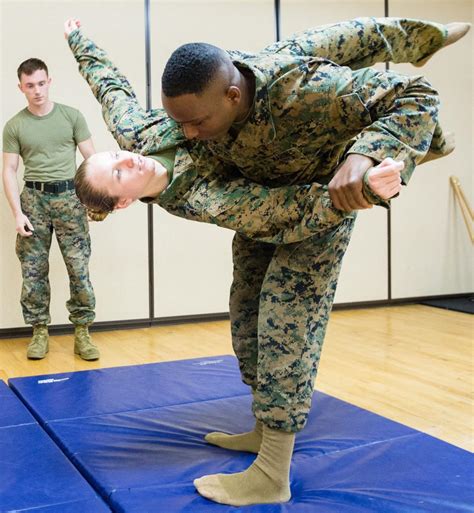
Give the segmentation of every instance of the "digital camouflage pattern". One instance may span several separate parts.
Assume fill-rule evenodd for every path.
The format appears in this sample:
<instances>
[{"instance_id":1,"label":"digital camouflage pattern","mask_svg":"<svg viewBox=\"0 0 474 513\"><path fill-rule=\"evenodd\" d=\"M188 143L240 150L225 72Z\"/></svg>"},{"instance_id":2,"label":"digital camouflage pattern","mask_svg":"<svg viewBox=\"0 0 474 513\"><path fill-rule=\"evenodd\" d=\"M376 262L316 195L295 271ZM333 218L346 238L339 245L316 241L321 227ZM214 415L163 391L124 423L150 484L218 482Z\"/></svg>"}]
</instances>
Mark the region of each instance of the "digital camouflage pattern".
<instances>
[{"instance_id":1,"label":"digital camouflage pattern","mask_svg":"<svg viewBox=\"0 0 474 513\"><path fill-rule=\"evenodd\" d=\"M342 66L348 66L354 70L369 67L376 63L388 62L395 63L411 63L415 65L441 48L447 35L444 25L438 23L422 20L398 18L374 18L364 17L348 21L314 27L298 33L285 40L274 43L266 47L263 51L271 54L279 52L283 52L297 56L314 56L328 59Z\"/></svg>"},{"instance_id":2,"label":"digital camouflage pattern","mask_svg":"<svg viewBox=\"0 0 474 513\"><path fill-rule=\"evenodd\" d=\"M75 324L91 324L95 317L95 296L89 277L88 267L91 250L88 222L85 208L79 201L74 191L69 190L59 194L52 194L25 187L20 195L22 210L34 226L34 232L29 238L17 235L16 252L21 264L23 283L21 295L21 302L25 323L34 325L50 323L49 306L50 302L49 265L49 252L54 230L68 272L70 284L70 298L66 304L71 322Z\"/></svg>"},{"instance_id":3,"label":"digital camouflage pattern","mask_svg":"<svg viewBox=\"0 0 474 513\"><path fill-rule=\"evenodd\" d=\"M147 113L138 106L130 85L97 46L77 31L70 34L69 43L83 74L103 108L104 119L121 147L151 155L177 146L173 182L156 201L173 214L237 230L233 245L234 273L230 303L233 342L244 381L253 388L255 416L270 427L290 431L302 430L307 419L324 336L341 265L353 227L355 215L341 213L332 207L326 185L348 153L364 154L379 162L388 157L404 161L403 181L407 183L416 165L422 162L429 150L442 156L445 138L438 123L438 94L422 77L410 77L361 67L388 60L417 63L442 47L447 31L442 25L414 20L380 19L367 18L313 29L270 46L258 54L229 51L236 66L252 71L256 81L255 103L247 122L221 140L196 143L185 142L180 128L159 109ZM365 182L365 191L373 204L381 201L369 192ZM434 132L436 145L431 147Z\"/></svg>"},{"instance_id":4,"label":"digital camouflage pattern","mask_svg":"<svg viewBox=\"0 0 474 513\"><path fill-rule=\"evenodd\" d=\"M237 231L249 237L276 244L295 242L314 234L330 225L334 226L355 214L341 212L333 207L325 186L316 183L278 189L262 186L244 179L233 166L221 166L217 159L204 153L201 159L195 152L194 161L190 158L185 139L179 126L167 116L163 108L146 111L139 105L131 85L110 60L106 53L80 31L75 31L69 37L69 44L79 65L79 70L90 86L93 93L102 106L103 116L107 126L121 148L147 155L156 155L176 148L175 163L172 182L160 196L152 200L174 215L192 220L211 223ZM218 171L212 170L209 165L211 160L219 167Z\"/></svg>"},{"instance_id":5,"label":"digital camouflage pattern","mask_svg":"<svg viewBox=\"0 0 474 513\"><path fill-rule=\"evenodd\" d=\"M282 185L315 181L327 183L348 153L365 154L378 163L387 157L405 161L403 180L407 183L416 164L422 161L429 149L437 120L439 100L437 92L421 77L408 77L395 73L367 68L354 70L350 58L355 58L355 69L360 66L360 59L354 56L354 51L367 45L374 52L363 59L364 64L372 64L390 57L396 48L396 62L417 61L426 54L427 45L433 52L441 46L446 33L441 25L431 24L425 25L429 44L421 42L420 22L380 20L363 19L346 23L340 37L336 37L338 25L307 31L288 42L277 43L257 54L229 51L236 66L250 70L256 81L256 102L249 118L240 130L230 130L226 138L198 144L192 154L205 148L225 163L236 165L244 176L259 183ZM390 51L380 49L380 44L389 45L385 34L391 36ZM424 50L418 56L414 50L418 42ZM415 41L410 41L409 28L414 28ZM333 37L333 45L329 44L327 30ZM336 64L338 58L351 67ZM379 45L372 43L375 37L379 38ZM323 52L319 52L319 41L323 45ZM395 40L396 33L402 41Z\"/></svg>"},{"instance_id":6,"label":"digital camouflage pattern","mask_svg":"<svg viewBox=\"0 0 474 513\"><path fill-rule=\"evenodd\" d=\"M233 243L234 280L231 289L230 304L232 339L234 351L238 357L243 381L253 388L253 410L256 418L273 428L288 431L299 431L304 427L311 404L315 379L325 334L344 254L349 243L355 219L346 219L337 229L330 228L323 234L309 238L299 243L276 246L246 239L239 234L235 235Z\"/></svg>"}]
</instances>

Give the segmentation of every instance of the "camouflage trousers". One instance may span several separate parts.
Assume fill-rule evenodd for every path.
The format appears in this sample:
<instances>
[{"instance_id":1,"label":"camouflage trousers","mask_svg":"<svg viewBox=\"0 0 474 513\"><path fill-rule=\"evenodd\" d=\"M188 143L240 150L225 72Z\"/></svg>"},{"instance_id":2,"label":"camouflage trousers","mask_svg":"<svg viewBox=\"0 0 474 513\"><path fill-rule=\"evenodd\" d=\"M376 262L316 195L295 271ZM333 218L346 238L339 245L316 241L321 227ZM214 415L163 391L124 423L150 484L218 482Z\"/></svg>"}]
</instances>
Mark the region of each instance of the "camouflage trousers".
<instances>
[{"instance_id":1,"label":"camouflage trousers","mask_svg":"<svg viewBox=\"0 0 474 513\"><path fill-rule=\"evenodd\" d=\"M254 416L270 427L290 432L300 431L305 425L311 405L313 390L328 320L332 306L343 257L349 243L355 220L349 217L335 228L328 228L325 232L298 243L277 246L248 239L236 233L233 244L234 275L230 298L230 310L233 347L238 358L243 381L252 388Z\"/></svg>"},{"instance_id":2,"label":"camouflage trousers","mask_svg":"<svg viewBox=\"0 0 474 513\"><path fill-rule=\"evenodd\" d=\"M74 191L68 191L58 194L51 194L24 187L21 196L21 208L34 227L33 235L29 237L17 236L16 252L21 264L23 282L21 296L21 304L25 323L33 325L40 324L49 324L51 320L49 310L50 299L49 266L49 254L54 230L69 276L70 298L66 304L71 322L75 324L90 324L94 321L95 296L89 277L88 267L91 251L88 222L85 208L79 201Z\"/></svg>"}]
</instances>

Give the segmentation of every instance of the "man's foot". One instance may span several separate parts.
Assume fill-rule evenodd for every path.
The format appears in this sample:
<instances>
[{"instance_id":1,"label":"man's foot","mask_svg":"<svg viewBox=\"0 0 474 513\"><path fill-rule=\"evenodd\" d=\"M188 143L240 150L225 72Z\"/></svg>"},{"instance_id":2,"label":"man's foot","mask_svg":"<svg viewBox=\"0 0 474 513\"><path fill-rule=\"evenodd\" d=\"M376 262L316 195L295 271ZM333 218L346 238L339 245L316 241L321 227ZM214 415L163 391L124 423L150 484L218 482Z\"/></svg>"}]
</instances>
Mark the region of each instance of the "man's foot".
<instances>
[{"instance_id":1,"label":"man's foot","mask_svg":"<svg viewBox=\"0 0 474 513\"><path fill-rule=\"evenodd\" d=\"M255 453L259 451L262 439L262 423L257 420L253 431L240 434L232 435L220 432L213 432L209 433L205 436L205 440L211 444L227 449L239 451L243 451Z\"/></svg>"},{"instance_id":2,"label":"man's foot","mask_svg":"<svg viewBox=\"0 0 474 513\"><path fill-rule=\"evenodd\" d=\"M259 467L257 463L253 463L246 471L233 474L218 474L206 476L194 480L194 484L200 495L215 502L236 506L241 506L253 504L278 503L286 502L291 498L291 494L288 482L275 482Z\"/></svg>"},{"instance_id":3,"label":"man's foot","mask_svg":"<svg viewBox=\"0 0 474 513\"><path fill-rule=\"evenodd\" d=\"M467 34L471 27L471 24L466 22L453 22L446 25L447 31L447 35L443 45L443 48L452 44L456 42ZM434 53L421 60L414 64L414 66L419 67L424 66L428 61L434 54Z\"/></svg>"},{"instance_id":4,"label":"man's foot","mask_svg":"<svg viewBox=\"0 0 474 513\"><path fill-rule=\"evenodd\" d=\"M101 356L97 347L93 342L88 331L88 325L75 325L74 346L74 352L79 355L83 359L89 361L96 360Z\"/></svg>"},{"instance_id":5,"label":"man's foot","mask_svg":"<svg viewBox=\"0 0 474 513\"><path fill-rule=\"evenodd\" d=\"M49 340L48 327L45 325L35 325L33 328L33 335L31 341L28 346L27 351L27 358L36 360L41 359L45 357L49 350Z\"/></svg>"},{"instance_id":6,"label":"man's foot","mask_svg":"<svg viewBox=\"0 0 474 513\"><path fill-rule=\"evenodd\" d=\"M204 476L193 481L197 490L203 497L219 503L237 506L241 506L253 504L278 503L287 502L291 497L289 482L289 472L295 437L294 433L288 433L276 430L263 426L262 442L259 454L253 464L243 472L232 474L219 474Z\"/></svg>"}]
</instances>

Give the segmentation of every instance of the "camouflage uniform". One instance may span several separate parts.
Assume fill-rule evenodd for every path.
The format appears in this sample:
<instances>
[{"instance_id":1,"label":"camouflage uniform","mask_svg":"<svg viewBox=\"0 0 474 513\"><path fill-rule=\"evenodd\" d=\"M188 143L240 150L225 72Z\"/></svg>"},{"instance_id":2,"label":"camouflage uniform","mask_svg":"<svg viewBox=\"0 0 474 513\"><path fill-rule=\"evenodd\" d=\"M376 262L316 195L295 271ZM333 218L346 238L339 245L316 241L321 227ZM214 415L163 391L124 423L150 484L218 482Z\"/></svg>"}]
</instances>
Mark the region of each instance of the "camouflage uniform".
<instances>
[{"instance_id":1,"label":"camouflage uniform","mask_svg":"<svg viewBox=\"0 0 474 513\"><path fill-rule=\"evenodd\" d=\"M25 187L20 195L22 210L36 229L30 237L17 236L16 251L21 263L23 282L21 302L25 323L34 325L50 323L49 304L50 300L49 269L49 252L54 230L69 275L70 297L66 304L70 321L76 325L89 325L94 321L95 296L89 277L88 266L91 250L88 221L84 206L80 203L74 191L69 190L58 194L52 194Z\"/></svg>"},{"instance_id":2,"label":"camouflage uniform","mask_svg":"<svg viewBox=\"0 0 474 513\"><path fill-rule=\"evenodd\" d=\"M122 149L152 156L171 152L175 153L173 178L167 189L157 198L142 199L146 202L156 202L172 214L192 220L216 224L222 227L238 231L246 236L266 242L278 244L295 242L315 234L329 226L334 226L355 214L342 212L334 208L325 187L317 183L277 188L271 188L247 181L233 166L223 167L218 160L206 155L205 166L209 165L210 159L219 167L219 172L213 173L211 168L200 165L198 156L194 162L190 157L186 141L179 126L167 116L163 109L144 110L139 104L129 82L112 63L105 52L78 30L69 35L69 44L79 65L79 70L89 84L93 93L102 106L103 117L110 131Z\"/></svg>"},{"instance_id":3,"label":"camouflage uniform","mask_svg":"<svg viewBox=\"0 0 474 513\"><path fill-rule=\"evenodd\" d=\"M121 147L150 155L177 148L172 184L155 201L176 215L218 224L238 231L233 242L234 274L230 302L233 342L244 380L253 390L255 416L271 427L291 431L300 431L306 422L327 321L332 305L341 263L350 238L355 216L341 213L332 207L326 186L348 153L364 154L379 162L389 156L405 162L404 184L429 149L436 128L440 147L444 138L437 121L438 96L422 77L411 78L388 72L342 67L328 59L357 68L386 60L417 62L441 47L447 34L443 26L409 20L385 20L363 19L305 32L287 41L274 44L258 54L229 52L236 66L250 71L255 78L256 90L254 108L243 126L232 127L225 139L200 143L184 142L181 130L160 110L145 112L139 108L129 84L110 63L103 52L76 31L68 39L84 76L102 105L106 122ZM235 179L236 170L251 181L274 187L284 198L285 209L272 217L273 189ZM262 237L260 215L273 226ZM300 203L312 182L317 184L310 197ZM304 212L292 208L292 199L298 208L306 208ZM316 212L326 222L311 216ZM381 203L372 194L371 201Z\"/></svg>"},{"instance_id":4,"label":"camouflage uniform","mask_svg":"<svg viewBox=\"0 0 474 513\"><path fill-rule=\"evenodd\" d=\"M415 167L429 150L438 117L438 95L422 77L411 77L365 68L357 71L336 65L329 60L296 54L298 48L308 48L311 44L279 44L257 55L229 52L235 65L252 73L256 84L254 111L240 130L230 130L226 138L200 144L196 150L204 161L207 153L227 164L236 165L244 176L259 183L278 185L316 182L328 184L338 167L349 153L365 155L380 163L386 156L404 161L403 182L407 183ZM247 239L237 232L233 242L234 277L230 297L230 310L233 347L239 359L243 379L253 390L253 410L256 417L271 428L292 432L301 430L306 423L327 323L333 300L343 256L349 242L354 220L348 220L328 230L324 238L318 235L290 245L276 246Z\"/></svg>"}]
</instances>

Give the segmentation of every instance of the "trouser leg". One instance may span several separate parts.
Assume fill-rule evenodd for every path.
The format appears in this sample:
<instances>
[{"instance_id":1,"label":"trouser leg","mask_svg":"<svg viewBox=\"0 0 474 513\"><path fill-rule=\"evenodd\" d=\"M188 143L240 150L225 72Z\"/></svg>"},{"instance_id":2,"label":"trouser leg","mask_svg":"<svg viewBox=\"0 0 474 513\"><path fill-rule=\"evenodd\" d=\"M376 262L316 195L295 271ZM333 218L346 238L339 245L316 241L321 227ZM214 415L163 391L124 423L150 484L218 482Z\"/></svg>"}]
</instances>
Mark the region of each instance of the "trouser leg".
<instances>
[{"instance_id":1,"label":"trouser leg","mask_svg":"<svg viewBox=\"0 0 474 513\"><path fill-rule=\"evenodd\" d=\"M275 249L274 245L253 241L242 236L237 233L234 237L233 244L233 281L230 293L230 313L232 340L234 351L239 361L243 382L255 389L257 379L256 366L257 366L258 310L261 286L270 261Z\"/></svg>"},{"instance_id":2,"label":"trouser leg","mask_svg":"<svg viewBox=\"0 0 474 513\"><path fill-rule=\"evenodd\" d=\"M17 235L16 246L16 253L20 261L23 280L21 295L21 305L25 323L33 325L44 324L50 324L49 306L50 302L49 263L49 254L52 237L52 228L50 206L46 194L25 187L20 195L22 210L31 222L34 228L33 236L25 237Z\"/></svg>"},{"instance_id":3,"label":"trouser leg","mask_svg":"<svg viewBox=\"0 0 474 513\"><path fill-rule=\"evenodd\" d=\"M95 298L93 289L89 276L89 262L91 250L88 222L85 208L79 201L74 191L68 191L55 196L52 202L54 206L53 224L59 246L69 275L70 298L65 305L70 313L69 318L71 322L77 325L87 325L92 323L95 317Z\"/></svg>"},{"instance_id":4,"label":"trouser leg","mask_svg":"<svg viewBox=\"0 0 474 513\"><path fill-rule=\"evenodd\" d=\"M271 428L291 432L300 431L306 423L311 404L313 390L329 315L331 310L342 261L351 236L354 220L348 219L337 228L327 232L326 236L309 239L297 244L281 246L276 249L265 276L260 297L258 325L258 342L257 385L254 395L253 407L256 418Z\"/></svg>"}]
</instances>

